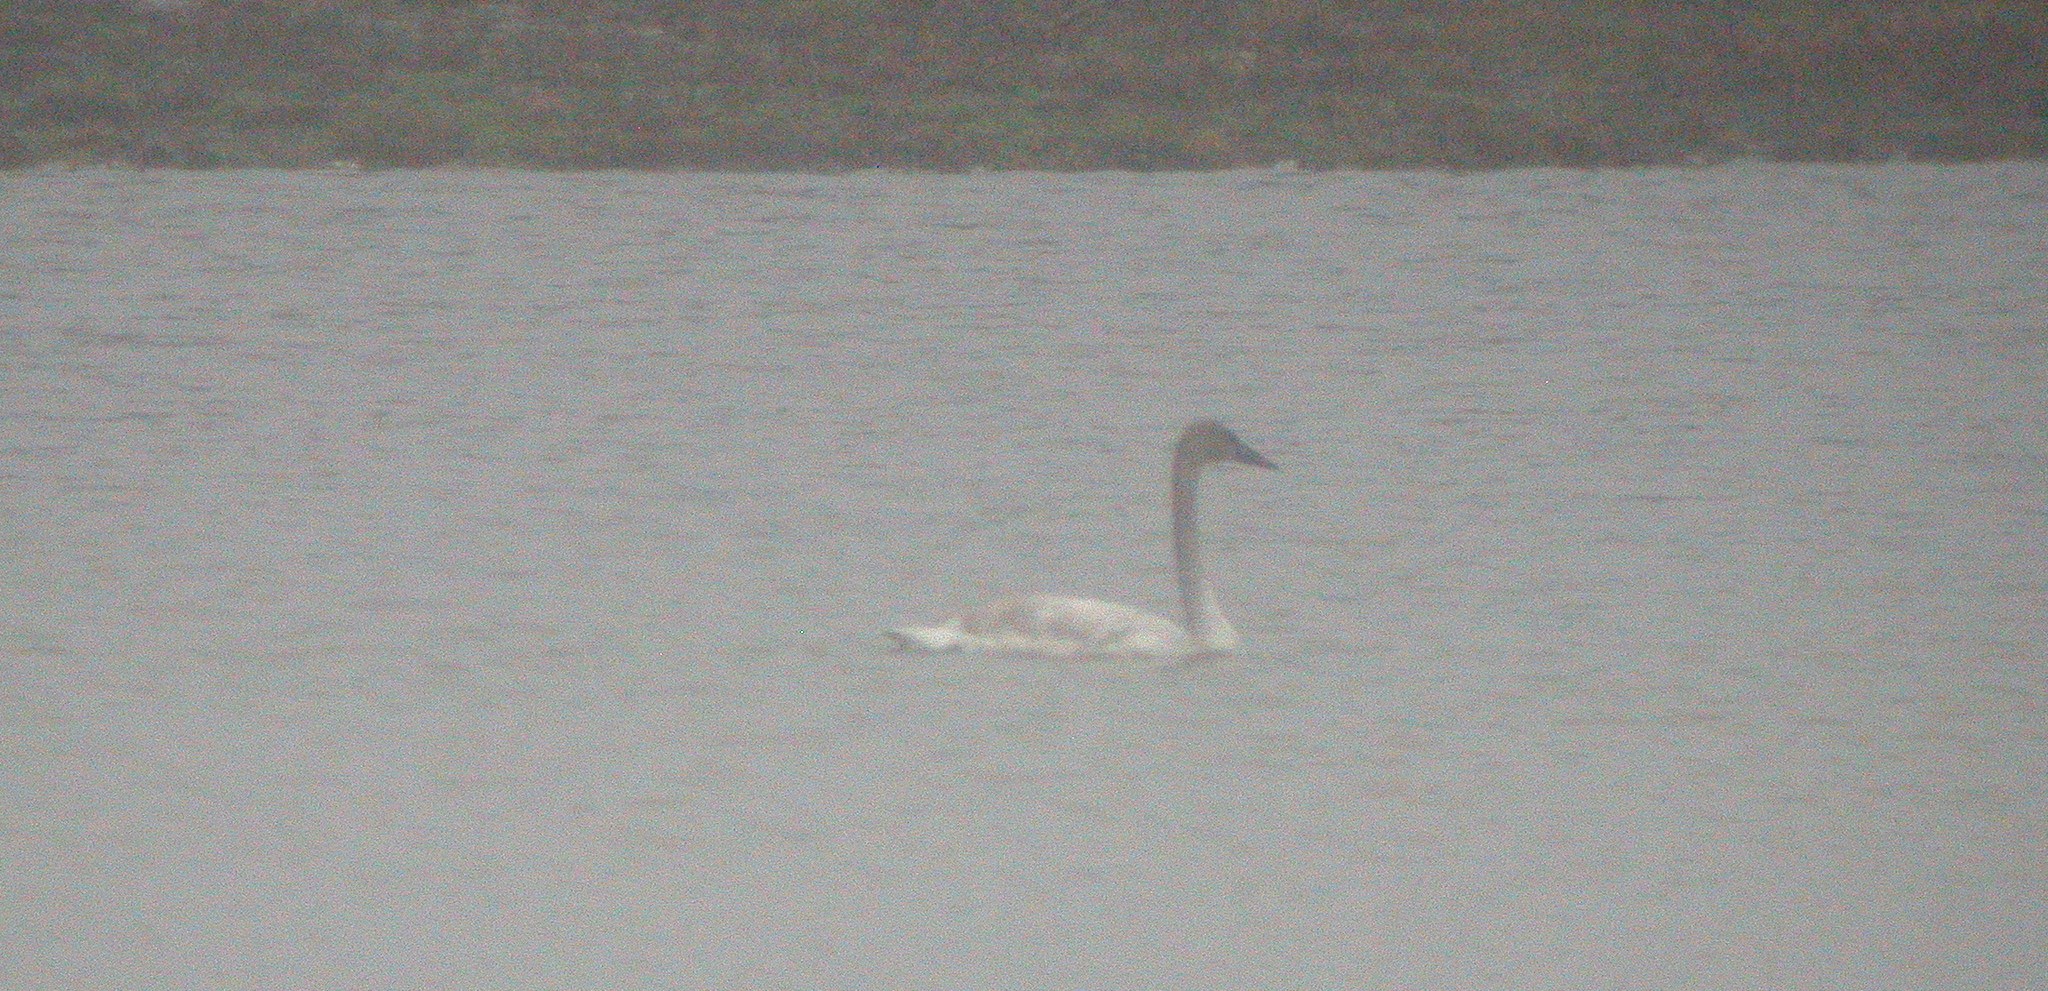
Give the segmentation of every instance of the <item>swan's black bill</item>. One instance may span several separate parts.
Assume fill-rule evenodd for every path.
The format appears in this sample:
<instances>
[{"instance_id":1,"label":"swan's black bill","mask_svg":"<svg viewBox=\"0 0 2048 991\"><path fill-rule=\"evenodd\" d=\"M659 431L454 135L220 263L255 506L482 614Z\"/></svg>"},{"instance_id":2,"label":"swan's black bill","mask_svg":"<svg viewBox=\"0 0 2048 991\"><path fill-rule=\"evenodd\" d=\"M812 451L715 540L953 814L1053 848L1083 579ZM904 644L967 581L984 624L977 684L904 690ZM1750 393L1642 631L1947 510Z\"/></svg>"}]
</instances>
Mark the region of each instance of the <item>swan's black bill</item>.
<instances>
[{"instance_id":1,"label":"swan's black bill","mask_svg":"<svg viewBox=\"0 0 2048 991\"><path fill-rule=\"evenodd\" d=\"M1231 431L1218 425L1216 429L1220 431L1229 444L1228 459L1232 462L1277 471L1279 466L1252 448Z\"/></svg>"}]
</instances>

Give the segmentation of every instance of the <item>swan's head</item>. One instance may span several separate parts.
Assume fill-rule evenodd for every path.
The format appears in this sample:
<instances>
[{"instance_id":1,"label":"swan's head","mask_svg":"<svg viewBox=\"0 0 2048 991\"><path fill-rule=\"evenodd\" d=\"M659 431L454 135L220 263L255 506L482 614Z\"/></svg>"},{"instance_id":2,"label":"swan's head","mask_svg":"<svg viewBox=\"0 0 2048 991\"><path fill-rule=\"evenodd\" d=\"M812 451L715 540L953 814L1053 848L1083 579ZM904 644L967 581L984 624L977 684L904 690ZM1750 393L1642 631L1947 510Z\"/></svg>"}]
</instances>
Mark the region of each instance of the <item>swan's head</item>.
<instances>
[{"instance_id":1,"label":"swan's head","mask_svg":"<svg viewBox=\"0 0 2048 991\"><path fill-rule=\"evenodd\" d=\"M1182 433L1175 447L1175 462L1191 463L1197 466L1215 463L1235 463L1276 470L1277 466L1244 442L1231 431L1213 419L1201 419L1189 424Z\"/></svg>"}]
</instances>

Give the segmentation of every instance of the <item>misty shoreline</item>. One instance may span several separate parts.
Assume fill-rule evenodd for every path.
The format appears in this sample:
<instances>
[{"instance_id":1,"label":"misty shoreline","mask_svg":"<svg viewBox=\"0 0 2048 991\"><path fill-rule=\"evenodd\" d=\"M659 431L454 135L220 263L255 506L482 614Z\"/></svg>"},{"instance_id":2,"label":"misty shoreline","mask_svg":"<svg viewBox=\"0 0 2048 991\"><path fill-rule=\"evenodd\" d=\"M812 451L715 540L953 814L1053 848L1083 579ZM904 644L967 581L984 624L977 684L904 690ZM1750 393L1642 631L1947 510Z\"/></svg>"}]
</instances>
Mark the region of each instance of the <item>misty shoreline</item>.
<instances>
[{"instance_id":1,"label":"misty shoreline","mask_svg":"<svg viewBox=\"0 0 2048 991\"><path fill-rule=\"evenodd\" d=\"M1217 169L1296 163L1308 169L1599 167L1727 161L1985 160L2048 156L2048 14L2016 6L1882 3L1848 12L1806 2L1761 9L1724 4L1632 9L1432 0L1365 5L1259 2L1021 5L765 3L672 7L633 0L421 5L375 0L129 4L29 0L0 15L0 168L92 163L187 168L449 165L755 171Z\"/></svg>"}]
</instances>

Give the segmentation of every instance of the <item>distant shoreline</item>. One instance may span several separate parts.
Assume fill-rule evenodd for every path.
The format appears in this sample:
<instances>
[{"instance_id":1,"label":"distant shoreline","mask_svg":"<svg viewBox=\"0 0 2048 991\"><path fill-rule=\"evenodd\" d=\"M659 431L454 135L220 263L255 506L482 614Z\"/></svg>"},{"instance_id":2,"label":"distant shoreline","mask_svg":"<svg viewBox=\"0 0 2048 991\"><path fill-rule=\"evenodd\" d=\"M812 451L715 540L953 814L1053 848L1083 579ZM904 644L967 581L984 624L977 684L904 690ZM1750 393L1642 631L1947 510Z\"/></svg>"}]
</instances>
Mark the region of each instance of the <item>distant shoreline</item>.
<instances>
[{"instance_id":1,"label":"distant shoreline","mask_svg":"<svg viewBox=\"0 0 2048 991\"><path fill-rule=\"evenodd\" d=\"M1970 160L2048 158L2048 10L2035 3L1879 3L1843 13L1822 2L1783 2L1767 10L1419 0L1396 4L1233 2L1046 5L781 2L673 7L648 0L425 5L373 0L128 3L24 0L0 12L0 168L72 163L184 168L433 167L755 171L1208 170L1296 163L1307 169L1582 167L1768 161Z\"/></svg>"}]
</instances>

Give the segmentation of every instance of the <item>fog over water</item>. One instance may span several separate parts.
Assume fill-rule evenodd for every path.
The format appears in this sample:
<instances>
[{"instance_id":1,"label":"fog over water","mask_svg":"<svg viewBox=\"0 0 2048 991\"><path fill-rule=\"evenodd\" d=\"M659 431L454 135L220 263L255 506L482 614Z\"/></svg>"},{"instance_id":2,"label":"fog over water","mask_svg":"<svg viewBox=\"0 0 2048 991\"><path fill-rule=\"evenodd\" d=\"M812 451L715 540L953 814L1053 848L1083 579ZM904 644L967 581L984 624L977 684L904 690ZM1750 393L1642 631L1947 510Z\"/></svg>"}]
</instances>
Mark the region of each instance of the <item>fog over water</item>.
<instances>
[{"instance_id":1,"label":"fog over water","mask_svg":"<svg viewBox=\"0 0 2048 991\"><path fill-rule=\"evenodd\" d=\"M2038 164L1786 166L1741 163L1707 169L1592 172L836 175L56 171L0 174L0 943L0 986L39 987L1774 988L2048 987L2048 169ZM1211 568L1246 647L1229 660L1167 667L891 654L878 632L1009 591L1095 595L1170 613L1165 447L1186 419L1219 416L1282 470L1218 470L1203 489Z\"/></svg>"}]
</instances>

